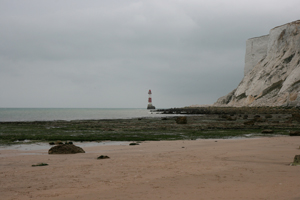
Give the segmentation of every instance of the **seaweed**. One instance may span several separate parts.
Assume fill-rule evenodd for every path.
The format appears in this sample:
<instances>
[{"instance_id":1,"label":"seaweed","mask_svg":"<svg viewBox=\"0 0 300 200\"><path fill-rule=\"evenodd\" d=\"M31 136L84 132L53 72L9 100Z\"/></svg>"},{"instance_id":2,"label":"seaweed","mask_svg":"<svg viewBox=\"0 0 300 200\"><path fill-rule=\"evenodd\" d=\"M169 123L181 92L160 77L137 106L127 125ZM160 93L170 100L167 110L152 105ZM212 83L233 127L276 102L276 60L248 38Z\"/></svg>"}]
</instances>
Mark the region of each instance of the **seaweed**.
<instances>
[{"instance_id":1,"label":"seaweed","mask_svg":"<svg viewBox=\"0 0 300 200\"><path fill-rule=\"evenodd\" d=\"M181 108L160 110L160 112L175 112L187 116L187 124L177 124L174 116L166 117L167 120L162 120L162 117L144 118L142 120L134 119L94 120L62 121L34 122L0 122L0 145L15 144L31 142L42 142L71 141L75 142L88 141L103 141L107 140L114 141L148 141L171 140L183 140L203 138L225 138L238 136L242 136L248 132L255 132L260 133L260 129L281 129L290 130L291 128L300 129L300 123L293 122L292 124L285 123L287 114L291 116L295 113L299 113L300 108L276 107L203 107L197 108ZM254 116L258 114L262 116L269 114L273 114L273 118L268 118L266 122L256 122L252 125L244 125L244 122L251 120ZM271 90L280 87L280 82L267 89ZM223 114L231 117L227 119L222 118ZM248 119L242 118L246 114ZM273 121L279 121L276 125ZM285 134L284 132L279 134Z\"/></svg>"}]
</instances>

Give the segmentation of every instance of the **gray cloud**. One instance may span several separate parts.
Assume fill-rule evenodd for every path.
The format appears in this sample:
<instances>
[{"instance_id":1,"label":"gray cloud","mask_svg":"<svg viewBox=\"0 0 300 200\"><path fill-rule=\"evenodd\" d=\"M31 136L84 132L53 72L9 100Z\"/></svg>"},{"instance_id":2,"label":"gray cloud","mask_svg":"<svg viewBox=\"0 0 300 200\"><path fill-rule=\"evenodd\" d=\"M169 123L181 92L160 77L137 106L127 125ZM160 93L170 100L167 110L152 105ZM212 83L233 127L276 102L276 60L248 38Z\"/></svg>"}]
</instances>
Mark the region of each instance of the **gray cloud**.
<instances>
[{"instance_id":1,"label":"gray cloud","mask_svg":"<svg viewBox=\"0 0 300 200\"><path fill-rule=\"evenodd\" d=\"M243 77L245 42L249 38L267 34L271 28L298 19L299 0L275 1L266 0L254 1L218 1L178 0L174 1L142 0L81 1L77 0L53 1L32 1L0 0L0 94L0 107L147 107L147 90L152 89L154 105L158 107L179 107L195 104L210 104L236 87Z\"/></svg>"}]
</instances>

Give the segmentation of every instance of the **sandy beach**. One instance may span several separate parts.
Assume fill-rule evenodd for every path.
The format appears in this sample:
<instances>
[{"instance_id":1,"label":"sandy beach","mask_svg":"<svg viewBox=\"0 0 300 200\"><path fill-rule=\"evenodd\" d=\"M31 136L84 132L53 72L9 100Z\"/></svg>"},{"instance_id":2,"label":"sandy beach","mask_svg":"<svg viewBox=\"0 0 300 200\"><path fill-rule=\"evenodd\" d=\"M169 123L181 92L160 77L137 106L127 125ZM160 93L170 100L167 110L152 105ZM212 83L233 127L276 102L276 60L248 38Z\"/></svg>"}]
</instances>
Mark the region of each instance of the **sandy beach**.
<instances>
[{"instance_id":1,"label":"sandy beach","mask_svg":"<svg viewBox=\"0 0 300 200\"><path fill-rule=\"evenodd\" d=\"M42 200L105 199L121 200L138 199L223 199L288 199L293 200L300 199L300 185L299 181L300 167L290 165L295 155L299 154L300 137L292 137L285 136L267 138L203 140L143 142L139 145L131 146L126 143L117 143L113 145L86 145L82 147L87 153L67 155L48 155L49 146L44 146L40 149L8 148L0 148L0 192L2 200L17 200L38 199ZM49 166L31 167L36 163L47 163ZM96 159L101 155L108 155L109 159ZM74 144L80 147L80 142Z\"/></svg>"}]
</instances>

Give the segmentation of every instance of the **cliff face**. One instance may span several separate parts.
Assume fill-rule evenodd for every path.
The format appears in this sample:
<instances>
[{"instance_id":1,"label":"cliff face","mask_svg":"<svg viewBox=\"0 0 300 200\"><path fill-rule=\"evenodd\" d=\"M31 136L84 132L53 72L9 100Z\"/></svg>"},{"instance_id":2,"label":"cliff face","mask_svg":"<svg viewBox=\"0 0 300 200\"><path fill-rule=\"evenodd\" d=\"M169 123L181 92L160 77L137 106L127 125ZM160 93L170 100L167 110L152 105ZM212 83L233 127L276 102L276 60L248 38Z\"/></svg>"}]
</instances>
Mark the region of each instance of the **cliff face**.
<instances>
[{"instance_id":1,"label":"cliff face","mask_svg":"<svg viewBox=\"0 0 300 200\"><path fill-rule=\"evenodd\" d=\"M237 88L227 95L218 99L214 105L217 106L300 106L300 20L276 27L270 30L269 35L249 39L246 43L246 49L244 75L243 79Z\"/></svg>"}]
</instances>

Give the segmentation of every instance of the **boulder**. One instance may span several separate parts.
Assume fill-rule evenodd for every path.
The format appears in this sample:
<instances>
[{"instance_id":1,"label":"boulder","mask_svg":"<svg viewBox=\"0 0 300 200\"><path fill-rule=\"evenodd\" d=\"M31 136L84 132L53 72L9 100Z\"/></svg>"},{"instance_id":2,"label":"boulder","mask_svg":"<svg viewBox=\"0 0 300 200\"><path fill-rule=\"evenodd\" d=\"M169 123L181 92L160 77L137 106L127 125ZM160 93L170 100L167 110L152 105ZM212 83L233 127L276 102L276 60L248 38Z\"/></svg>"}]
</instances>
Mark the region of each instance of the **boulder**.
<instances>
[{"instance_id":1,"label":"boulder","mask_svg":"<svg viewBox=\"0 0 300 200\"><path fill-rule=\"evenodd\" d=\"M80 147L76 146L72 144L59 144L61 145L57 145L49 149L48 154L72 154L81 153L85 153L85 151Z\"/></svg>"}]
</instances>

